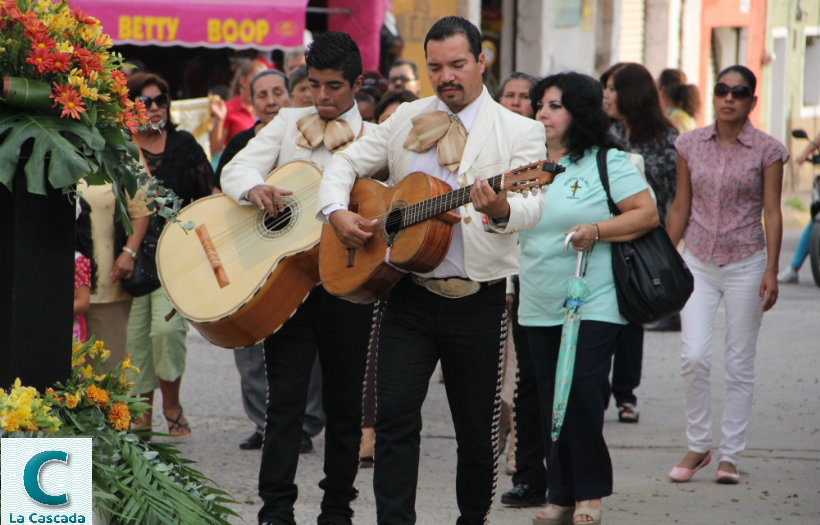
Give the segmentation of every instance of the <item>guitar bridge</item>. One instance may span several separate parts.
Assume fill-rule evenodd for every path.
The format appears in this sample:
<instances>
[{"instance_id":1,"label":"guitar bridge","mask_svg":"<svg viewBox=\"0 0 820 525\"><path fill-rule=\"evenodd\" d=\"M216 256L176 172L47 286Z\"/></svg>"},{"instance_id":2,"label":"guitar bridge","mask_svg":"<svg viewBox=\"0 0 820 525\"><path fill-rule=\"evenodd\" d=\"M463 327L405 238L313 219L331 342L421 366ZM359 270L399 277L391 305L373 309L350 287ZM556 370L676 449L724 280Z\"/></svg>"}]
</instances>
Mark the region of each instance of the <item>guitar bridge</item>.
<instances>
[{"instance_id":1,"label":"guitar bridge","mask_svg":"<svg viewBox=\"0 0 820 525\"><path fill-rule=\"evenodd\" d=\"M230 283L223 265L209 234L206 226L203 224L196 227L195 230L208 260L212 268L215 277L220 288L223 288Z\"/></svg>"}]
</instances>

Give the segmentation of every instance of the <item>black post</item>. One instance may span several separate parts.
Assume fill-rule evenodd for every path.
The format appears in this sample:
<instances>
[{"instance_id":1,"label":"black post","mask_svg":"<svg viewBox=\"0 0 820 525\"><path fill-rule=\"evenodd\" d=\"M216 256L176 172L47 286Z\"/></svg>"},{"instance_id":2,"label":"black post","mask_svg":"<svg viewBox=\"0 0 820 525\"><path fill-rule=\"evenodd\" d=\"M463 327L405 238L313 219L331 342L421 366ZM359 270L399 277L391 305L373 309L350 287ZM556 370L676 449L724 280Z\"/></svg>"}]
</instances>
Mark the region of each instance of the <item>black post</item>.
<instances>
[{"instance_id":1,"label":"black post","mask_svg":"<svg viewBox=\"0 0 820 525\"><path fill-rule=\"evenodd\" d=\"M74 244L75 206L61 191L50 188L47 197L27 192L25 175L19 166L13 180L13 193L0 183L0 387L6 388L19 376L23 385L35 387L41 391L59 381L65 381L70 374L73 309Z\"/></svg>"}]
</instances>

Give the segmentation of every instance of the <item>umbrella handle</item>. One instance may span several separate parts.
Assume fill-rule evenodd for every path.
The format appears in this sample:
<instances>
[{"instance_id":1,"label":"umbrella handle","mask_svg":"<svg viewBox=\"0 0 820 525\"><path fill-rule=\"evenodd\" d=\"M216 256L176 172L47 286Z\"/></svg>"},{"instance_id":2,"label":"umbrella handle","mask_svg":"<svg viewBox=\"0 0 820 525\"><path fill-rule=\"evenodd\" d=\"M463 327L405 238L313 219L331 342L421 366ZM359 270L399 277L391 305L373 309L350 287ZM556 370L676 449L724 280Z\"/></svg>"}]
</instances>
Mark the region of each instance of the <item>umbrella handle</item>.
<instances>
[{"instance_id":1,"label":"umbrella handle","mask_svg":"<svg viewBox=\"0 0 820 525\"><path fill-rule=\"evenodd\" d=\"M564 252L569 250L569 246L572 238L577 232L576 231L572 231L566 235L563 244L563 248Z\"/></svg>"},{"instance_id":2,"label":"umbrella handle","mask_svg":"<svg viewBox=\"0 0 820 525\"><path fill-rule=\"evenodd\" d=\"M584 251L577 251L577 257L575 275L576 278L580 278L582 276L581 271L583 263L583 258L586 252ZM563 243L563 247L564 251L568 251L572 237L578 232L574 231L566 235Z\"/></svg>"}]
</instances>

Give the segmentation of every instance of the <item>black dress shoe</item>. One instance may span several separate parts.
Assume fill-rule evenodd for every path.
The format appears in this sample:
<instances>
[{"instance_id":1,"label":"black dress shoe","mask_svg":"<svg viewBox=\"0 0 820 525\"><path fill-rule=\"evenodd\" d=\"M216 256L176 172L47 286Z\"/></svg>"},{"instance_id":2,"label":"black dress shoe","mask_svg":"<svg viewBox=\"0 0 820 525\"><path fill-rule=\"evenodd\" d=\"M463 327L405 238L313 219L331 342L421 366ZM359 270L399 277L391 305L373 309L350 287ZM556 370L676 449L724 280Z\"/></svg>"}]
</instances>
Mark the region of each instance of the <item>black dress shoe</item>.
<instances>
[{"instance_id":1,"label":"black dress shoe","mask_svg":"<svg viewBox=\"0 0 820 525\"><path fill-rule=\"evenodd\" d=\"M516 484L514 488L502 494L501 498L501 502L506 505L517 507L525 507L542 506L546 504L545 491L538 491L528 484Z\"/></svg>"},{"instance_id":2,"label":"black dress shoe","mask_svg":"<svg viewBox=\"0 0 820 525\"><path fill-rule=\"evenodd\" d=\"M300 446L300 454L308 453L312 451L314 447L311 439L308 434L303 432L302 434Z\"/></svg>"},{"instance_id":3,"label":"black dress shoe","mask_svg":"<svg viewBox=\"0 0 820 525\"><path fill-rule=\"evenodd\" d=\"M243 450L252 450L261 448L263 444L263 435L258 432L254 432L251 436L240 442L239 448Z\"/></svg>"}]
</instances>

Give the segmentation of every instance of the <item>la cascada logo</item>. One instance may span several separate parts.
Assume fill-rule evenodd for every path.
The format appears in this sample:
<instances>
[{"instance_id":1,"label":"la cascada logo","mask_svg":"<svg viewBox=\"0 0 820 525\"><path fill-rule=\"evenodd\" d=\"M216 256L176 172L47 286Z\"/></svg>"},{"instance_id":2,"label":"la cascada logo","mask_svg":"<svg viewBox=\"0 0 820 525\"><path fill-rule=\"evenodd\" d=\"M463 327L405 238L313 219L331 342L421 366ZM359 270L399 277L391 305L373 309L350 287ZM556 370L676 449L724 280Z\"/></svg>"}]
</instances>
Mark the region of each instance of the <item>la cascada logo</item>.
<instances>
[{"instance_id":1,"label":"la cascada logo","mask_svg":"<svg viewBox=\"0 0 820 525\"><path fill-rule=\"evenodd\" d=\"M58 524L63 523L92 524L91 479L91 438L38 438L3 438L0 447L2 455L2 524Z\"/></svg>"}]
</instances>

